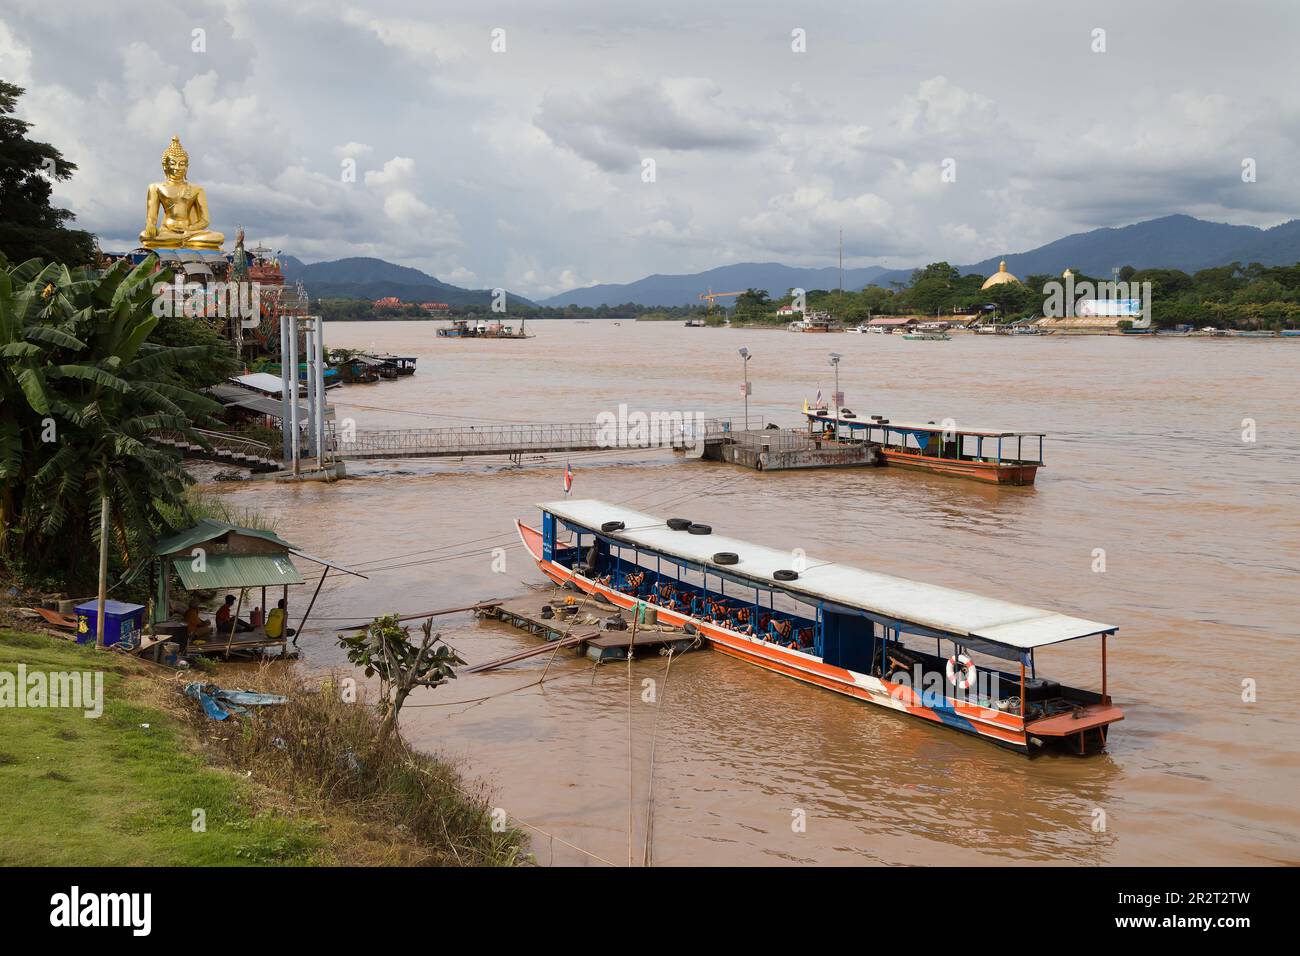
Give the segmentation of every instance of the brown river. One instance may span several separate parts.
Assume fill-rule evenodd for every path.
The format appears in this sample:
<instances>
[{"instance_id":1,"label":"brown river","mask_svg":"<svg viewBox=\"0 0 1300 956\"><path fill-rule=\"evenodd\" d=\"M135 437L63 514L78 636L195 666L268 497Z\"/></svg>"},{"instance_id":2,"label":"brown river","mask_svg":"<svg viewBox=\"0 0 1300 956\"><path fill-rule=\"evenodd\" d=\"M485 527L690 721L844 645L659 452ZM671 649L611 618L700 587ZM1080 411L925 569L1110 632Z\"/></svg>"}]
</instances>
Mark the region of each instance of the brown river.
<instances>
[{"instance_id":1,"label":"brown river","mask_svg":"<svg viewBox=\"0 0 1300 956\"><path fill-rule=\"evenodd\" d=\"M718 533L1118 625L1109 647L1109 692L1126 713L1103 755L1026 758L965 735L793 681L707 650L672 659L648 657L627 665L596 666L568 650L458 680L408 701L402 731L416 746L451 757L491 788L496 806L537 828L532 845L539 864L642 863L650 815L653 864L1300 864L1300 694L1291 668L1300 635L1300 341L1129 337L973 337L933 343L878 335L796 335L783 330L685 329L681 323L530 322L535 338L515 342L438 339L434 322L330 323L326 343L419 356L415 377L331 390L338 417L365 429L582 421L619 408L742 416L740 346L752 350L750 416L796 426L802 400L835 389L828 353L841 352L840 387L857 415L1047 431L1046 464L1033 488L1005 488L893 469L761 473L654 453L582 453L513 465L505 460L349 462L350 479L336 484L214 483L210 489L273 519L280 534L302 549L366 571L369 580L329 576L299 646L312 667L346 667L331 630L388 611L407 613L523 594L544 581L512 534L515 516L537 523L536 503L561 497L566 459L575 471L574 494L711 523ZM462 613L439 619L442 634L473 664L536 646L539 638ZM1101 684L1098 640L1042 649L1039 673L1095 689ZM301 616L311 589L298 589L290 615ZM641 702L644 679L656 681L657 702Z\"/></svg>"}]
</instances>

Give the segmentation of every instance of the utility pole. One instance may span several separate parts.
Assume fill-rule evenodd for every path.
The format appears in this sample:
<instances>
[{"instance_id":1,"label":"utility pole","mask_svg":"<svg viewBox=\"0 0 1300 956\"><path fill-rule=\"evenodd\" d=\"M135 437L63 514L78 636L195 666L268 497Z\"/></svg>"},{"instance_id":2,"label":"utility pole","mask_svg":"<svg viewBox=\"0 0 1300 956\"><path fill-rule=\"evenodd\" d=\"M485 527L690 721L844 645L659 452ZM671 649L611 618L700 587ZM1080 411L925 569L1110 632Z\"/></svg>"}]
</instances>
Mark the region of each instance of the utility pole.
<instances>
[{"instance_id":1,"label":"utility pole","mask_svg":"<svg viewBox=\"0 0 1300 956\"><path fill-rule=\"evenodd\" d=\"M104 648L104 622L106 610L106 586L109 522L109 497L105 494L101 494L100 547L98 577L98 591L96 633L96 647L101 650Z\"/></svg>"},{"instance_id":2,"label":"utility pole","mask_svg":"<svg viewBox=\"0 0 1300 956\"><path fill-rule=\"evenodd\" d=\"M842 357L840 353L831 353L829 357L830 363L834 369L835 375L835 391L833 399L835 407L835 440L838 441L839 437L840 406L842 402L842 397L840 393L838 379L838 366Z\"/></svg>"},{"instance_id":3,"label":"utility pole","mask_svg":"<svg viewBox=\"0 0 1300 956\"><path fill-rule=\"evenodd\" d=\"M742 347L738 350L742 359L742 363L744 378L743 390L744 398L744 409L745 419L744 430L748 431L748 406L749 402L750 388L747 371L748 363L752 355L747 347Z\"/></svg>"},{"instance_id":4,"label":"utility pole","mask_svg":"<svg viewBox=\"0 0 1300 956\"><path fill-rule=\"evenodd\" d=\"M842 299L844 289L843 284L843 232L842 227L839 230L839 292Z\"/></svg>"}]
</instances>

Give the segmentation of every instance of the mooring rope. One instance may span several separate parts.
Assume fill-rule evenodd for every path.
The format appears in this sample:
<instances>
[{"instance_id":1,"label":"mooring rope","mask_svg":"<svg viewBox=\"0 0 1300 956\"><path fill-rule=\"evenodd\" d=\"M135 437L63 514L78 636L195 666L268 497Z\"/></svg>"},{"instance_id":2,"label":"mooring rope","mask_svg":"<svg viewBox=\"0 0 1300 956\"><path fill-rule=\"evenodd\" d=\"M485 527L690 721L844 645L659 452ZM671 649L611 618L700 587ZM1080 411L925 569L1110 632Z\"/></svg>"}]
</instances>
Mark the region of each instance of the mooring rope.
<instances>
[{"instance_id":1,"label":"mooring rope","mask_svg":"<svg viewBox=\"0 0 1300 956\"><path fill-rule=\"evenodd\" d=\"M646 828L643 858L643 867L651 866L653 823L654 791L654 770L658 727L664 705L674 651L670 644L668 651L662 691L657 697L657 707L652 731L648 775L648 791L646 817Z\"/></svg>"},{"instance_id":2,"label":"mooring rope","mask_svg":"<svg viewBox=\"0 0 1300 956\"><path fill-rule=\"evenodd\" d=\"M634 653L634 645L638 622L637 606L634 602L632 610L632 622L627 653L627 702L629 789L628 822L628 867L633 866L634 856L634 740L632 712L632 664Z\"/></svg>"}]
</instances>

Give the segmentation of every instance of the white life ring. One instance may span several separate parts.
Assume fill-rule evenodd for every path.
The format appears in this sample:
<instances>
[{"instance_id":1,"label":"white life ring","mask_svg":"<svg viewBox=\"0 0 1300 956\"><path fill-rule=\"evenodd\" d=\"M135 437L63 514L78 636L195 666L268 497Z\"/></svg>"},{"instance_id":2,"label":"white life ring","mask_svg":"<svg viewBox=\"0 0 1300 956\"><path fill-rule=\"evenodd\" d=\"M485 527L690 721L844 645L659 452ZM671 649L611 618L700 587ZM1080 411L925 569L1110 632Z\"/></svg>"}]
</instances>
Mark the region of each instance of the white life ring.
<instances>
[{"instance_id":1,"label":"white life ring","mask_svg":"<svg viewBox=\"0 0 1300 956\"><path fill-rule=\"evenodd\" d=\"M956 687L963 690L967 689L974 683L976 675L976 668L969 656L963 653L948 658L946 666L946 676L949 682ZM959 680L956 672L959 665L962 670L962 675Z\"/></svg>"}]
</instances>

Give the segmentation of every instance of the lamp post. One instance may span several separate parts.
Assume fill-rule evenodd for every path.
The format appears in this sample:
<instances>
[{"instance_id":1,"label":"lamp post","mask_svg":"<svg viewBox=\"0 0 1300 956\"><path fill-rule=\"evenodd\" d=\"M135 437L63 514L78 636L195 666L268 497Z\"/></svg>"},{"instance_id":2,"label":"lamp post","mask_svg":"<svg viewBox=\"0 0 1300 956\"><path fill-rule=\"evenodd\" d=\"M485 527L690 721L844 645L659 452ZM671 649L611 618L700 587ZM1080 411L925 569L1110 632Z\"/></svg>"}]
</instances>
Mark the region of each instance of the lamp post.
<instances>
[{"instance_id":1,"label":"lamp post","mask_svg":"<svg viewBox=\"0 0 1300 956\"><path fill-rule=\"evenodd\" d=\"M833 396L833 400L835 407L835 440L838 441L839 435L839 428L841 397L838 382L838 366L843 356L839 353L830 353L829 360L835 372L835 391Z\"/></svg>"},{"instance_id":2,"label":"lamp post","mask_svg":"<svg viewBox=\"0 0 1300 956\"><path fill-rule=\"evenodd\" d=\"M744 396L744 411L745 417L744 430L748 431L748 404L750 389L747 371L748 363L752 355L747 347L741 347L738 351L742 359L742 363L744 378L743 390Z\"/></svg>"}]
</instances>

